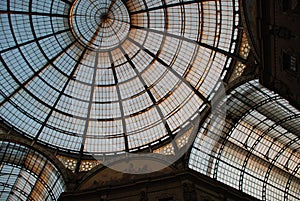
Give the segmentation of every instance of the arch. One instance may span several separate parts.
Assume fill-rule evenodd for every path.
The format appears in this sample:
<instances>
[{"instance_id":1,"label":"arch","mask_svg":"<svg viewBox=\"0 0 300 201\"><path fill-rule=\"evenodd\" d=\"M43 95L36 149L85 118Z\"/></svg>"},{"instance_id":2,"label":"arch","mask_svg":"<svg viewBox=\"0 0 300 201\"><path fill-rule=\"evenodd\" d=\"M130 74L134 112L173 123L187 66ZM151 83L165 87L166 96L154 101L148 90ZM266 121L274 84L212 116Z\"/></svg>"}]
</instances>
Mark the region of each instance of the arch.
<instances>
[{"instance_id":1,"label":"arch","mask_svg":"<svg viewBox=\"0 0 300 201\"><path fill-rule=\"evenodd\" d=\"M5 192L6 198L2 197L2 198L7 199L13 195L18 197L22 200L57 200L61 193L66 189L66 185L60 170L47 158L39 152L27 146L7 140L0 139L0 146L1 150L0 157L1 164L0 169L1 174L0 179L1 192Z\"/></svg>"},{"instance_id":2,"label":"arch","mask_svg":"<svg viewBox=\"0 0 300 201\"><path fill-rule=\"evenodd\" d=\"M297 199L298 195L289 191L292 179L295 186L300 180L297 167L300 157L299 149L300 147L300 139L298 134L300 130L299 120L300 116L300 112L292 106L284 99L260 85L258 80L252 80L241 85L230 91L227 102L228 108L226 122L225 126L214 133L210 132L210 136L203 132L203 130L211 131L211 127L206 124L202 126L193 147L189 161L189 167L249 194L261 200L278 199L283 200L288 198ZM212 170L209 172L205 171L209 166Z\"/></svg>"}]
</instances>

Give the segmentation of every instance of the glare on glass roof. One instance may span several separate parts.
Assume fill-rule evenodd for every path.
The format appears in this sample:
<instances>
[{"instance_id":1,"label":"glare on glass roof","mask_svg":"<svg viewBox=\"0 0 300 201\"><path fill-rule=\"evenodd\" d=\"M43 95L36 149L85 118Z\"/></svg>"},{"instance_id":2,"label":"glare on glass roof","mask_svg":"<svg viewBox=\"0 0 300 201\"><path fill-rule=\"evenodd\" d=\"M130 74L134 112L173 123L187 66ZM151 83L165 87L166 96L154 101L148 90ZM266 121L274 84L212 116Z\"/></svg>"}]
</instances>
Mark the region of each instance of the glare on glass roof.
<instances>
[{"instance_id":1,"label":"glare on glass roof","mask_svg":"<svg viewBox=\"0 0 300 201\"><path fill-rule=\"evenodd\" d=\"M174 132L189 121L209 101L218 81L225 76L231 55L235 50L238 20L238 2L230 0L215 1L143 0L122 1L70 0L11 0L0 2L1 18L0 53L1 57L0 68L0 114L2 120L35 141L41 142L55 148L76 153L111 153L135 150L169 138L173 138Z\"/></svg>"}]
</instances>

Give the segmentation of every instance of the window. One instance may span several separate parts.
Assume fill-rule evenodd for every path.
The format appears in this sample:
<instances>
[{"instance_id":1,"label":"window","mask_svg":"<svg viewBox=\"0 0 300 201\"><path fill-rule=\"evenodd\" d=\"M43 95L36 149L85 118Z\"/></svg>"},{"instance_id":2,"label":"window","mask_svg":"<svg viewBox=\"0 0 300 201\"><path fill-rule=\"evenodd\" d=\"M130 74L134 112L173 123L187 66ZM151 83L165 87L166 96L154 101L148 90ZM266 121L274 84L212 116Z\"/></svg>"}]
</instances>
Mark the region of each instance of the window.
<instances>
[{"instance_id":1,"label":"window","mask_svg":"<svg viewBox=\"0 0 300 201\"><path fill-rule=\"evenodd\" d=\"M294 72L298 71L297 70L297 60L296 56L295 56L291 53L289 52L291 51L283 51L282 56L283 68L284 70L288 70Z\"/></svg>"}]
</instances>

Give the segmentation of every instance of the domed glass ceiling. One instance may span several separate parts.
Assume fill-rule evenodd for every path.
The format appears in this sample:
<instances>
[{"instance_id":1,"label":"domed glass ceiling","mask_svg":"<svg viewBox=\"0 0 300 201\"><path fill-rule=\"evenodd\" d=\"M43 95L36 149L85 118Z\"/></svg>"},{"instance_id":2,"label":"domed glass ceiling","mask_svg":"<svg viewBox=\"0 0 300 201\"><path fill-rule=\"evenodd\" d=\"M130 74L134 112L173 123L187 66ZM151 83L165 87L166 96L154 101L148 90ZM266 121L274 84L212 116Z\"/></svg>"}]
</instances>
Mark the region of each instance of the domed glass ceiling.
<instances>
[{"instance_id":1,"label":"domed glass ceiling","mask_svg":"<svg viewBox=\"0 0 300 201\"><path fill-rule=\"evenodd\" d=\"M67 150L71 152L108 153L131 151L174 137L175 133L206 105L212 97L218 81L224 77L234 52L237 38L239 18L237 1L231 0L214 1L144 0L123 1L119 0L46 0L9 0L0 2L0 21L1 25L0 44L1 63L0 68L0 109L1 119L31 139L62 150Z\"/></svg>"}]
</instances>

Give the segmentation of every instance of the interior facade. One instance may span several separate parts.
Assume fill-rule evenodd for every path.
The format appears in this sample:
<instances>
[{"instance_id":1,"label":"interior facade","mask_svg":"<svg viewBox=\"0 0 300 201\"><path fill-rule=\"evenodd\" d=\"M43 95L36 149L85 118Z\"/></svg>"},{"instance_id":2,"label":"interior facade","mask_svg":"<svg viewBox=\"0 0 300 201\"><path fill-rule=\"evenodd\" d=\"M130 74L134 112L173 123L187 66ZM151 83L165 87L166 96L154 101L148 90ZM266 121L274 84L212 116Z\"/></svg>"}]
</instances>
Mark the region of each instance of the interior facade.
<instances>
[{"instance_id":1,"label":"interior facade","mask_svg":"<svg viewBox=\"0 0 300 201\"><path fill-rule=\"evenodd\" d=\"M5 0L0 2L0 177L0 200L33 200L143 201L286 200L300 200L300 51L299 0L110 0Z\"/></svg>"}]
</instances>

